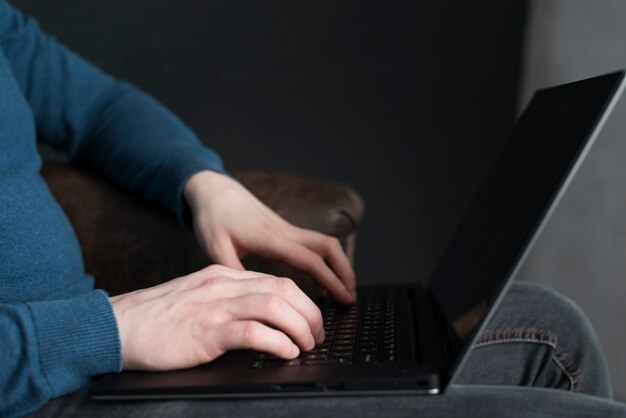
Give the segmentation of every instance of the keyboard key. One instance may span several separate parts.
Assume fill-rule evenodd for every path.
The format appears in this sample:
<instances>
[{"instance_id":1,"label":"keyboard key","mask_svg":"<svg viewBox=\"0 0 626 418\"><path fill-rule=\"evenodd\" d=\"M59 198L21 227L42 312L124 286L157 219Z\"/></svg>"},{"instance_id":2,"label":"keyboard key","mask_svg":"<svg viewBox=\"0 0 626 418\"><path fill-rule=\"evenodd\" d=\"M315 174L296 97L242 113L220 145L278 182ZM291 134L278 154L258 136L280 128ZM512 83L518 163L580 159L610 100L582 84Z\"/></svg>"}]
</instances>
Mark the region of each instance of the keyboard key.
<instances>
[{"instance_id":1,"label":"keyboard key","mask_svg":"<svg viewBox=\"0 0 626 418\"><path fill-rule=\"evenodd\" d=\"M379 362L374 354L361 354L356 357L355 362L362 363L369 363L373 364Z\"/></svg>"},{"instance_id":2,"label":"keyboard key","mask_svg":"<svg viewBox=\"0 0 626 418\"><path fill-rule=\"evenodd\" d=\"M295 359L289 360L285 360L281 362L280 362L279 366L292 367L301 365L301 359L297 358Z\"/></svg>"},{"instance_id":3,"label":"keyboard key","mask_svg":"<svg viewBox=\"0 0 626 418\"><path fill-rule=\"evenodd\" d=\"M352 364L352 359L350 358L340 358L336 359L332 359L321 361L317 361L305 362L305 366L327 365L336 365L340 364L343 365L347 365Z\"/></svg>"},{"instance_id":4,"label":"keyboard key","mask_svg":"<svg viewBox=\"0 0 626 418\"><path fill-rule=\"evenodd\" d=\"M378 340L378 337L379 336L370 334L371 335L362 335L358 337L359 342L370 342L370 341L374 342Z\"/></svg>"},{"instance_id":5,"label":"keyboard key","mask_svg":"<svg viewBox=\"0 0 626 418\"><path fill-rule=\"evenodd\" d=\"M354 347L350 345L343 345L335 347L334 352L352 352L354 349Z\"/></svg>"},{"instance_id":6,"label":"keyboard key","mask_svg":"<svg viewBox=\"0 0 626 418\"><path fill-rule=\"evenodd\" d=\"M369 325L363 325L361 328L361 332L364 331L378 331L378 327L373 326Z\"/></svg>"},{"instance_id":7,"label":"keyboard key","mask_svg":"<svg viewBox=\"0 0 626 418\"><path fill-rule=\"evenodd\" d=\"M327 354L325 353L322 353L318 354L309 354L306 356L306 360L323 360L327 358Z\"/></svg>"},{"instance_id":8,"label":"keyboard key","mask_svg":"<svg viewBox=\"0 0 626 418\"><path fill-rule=\"evenodd\" d=\"M383 350L381 357L382 361L387 362L391 362L395 361L395 351L393 350Z\"/></svg>"},{"instance_id":9,"label":"keyboard key","mask_svg":"<svg viewBox=\"0 0 626 418\"><path fill-rule=\"evenodd\" d=\"M334 359L341 358L349 358L353 356L352 352L334 352L333 354L332 352L331 358L336 358Z\"/></svg>"},{"instance_id":10,"label":"keyboard key","mask_svg":"<svg viewBox=\"0 0 626 418\"><path fill-rule=\"evenodd\" d=\"M250 366L252 368L262 368L263 366L263 361L253 361Z\"/></svg>"}]
</instances>

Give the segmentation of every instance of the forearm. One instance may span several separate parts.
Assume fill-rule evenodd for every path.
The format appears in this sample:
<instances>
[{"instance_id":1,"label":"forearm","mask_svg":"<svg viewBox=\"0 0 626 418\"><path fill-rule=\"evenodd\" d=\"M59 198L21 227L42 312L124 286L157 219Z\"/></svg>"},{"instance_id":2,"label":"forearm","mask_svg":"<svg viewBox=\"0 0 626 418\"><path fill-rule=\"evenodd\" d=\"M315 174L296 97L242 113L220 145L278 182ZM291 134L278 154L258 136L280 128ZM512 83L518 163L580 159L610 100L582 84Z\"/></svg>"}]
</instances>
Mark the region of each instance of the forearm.
<instances>
[{"instance_id":1,"label":"forearm","mask_svg":"<svg viewBox=\"0 0 626 418\"><path fill-rule=\"evenodd\" d=\"M189 128L166 108L146 94L125 83L117 83L106 92L92 112L86 135L74 157L78 161L89 166L119 184L149 199L157 201L166 208L175 212L180 216L183 210L182 194L184 185L193 174L205 170L224 172L221 159L215 152L203 146Z\"/></svg>"},{"instance_id":2,"label":"forearm","mask_svg":"<svg viewBox=\"0 0 626 418\"><path fill-rule=\"evenodd\" d=\"M43 32L32 18L26 17L6 3L0 0L0 44L23 96L29 104L36 126L38 139L67 152L70 157L94 168L118 183L181 214L182 210L182 188L188 177L200 170L223 170L221 160L214 152L202 146L189 128L156 100L127 83L121 82L100 70Z\"/></svg>"}]
</instances>

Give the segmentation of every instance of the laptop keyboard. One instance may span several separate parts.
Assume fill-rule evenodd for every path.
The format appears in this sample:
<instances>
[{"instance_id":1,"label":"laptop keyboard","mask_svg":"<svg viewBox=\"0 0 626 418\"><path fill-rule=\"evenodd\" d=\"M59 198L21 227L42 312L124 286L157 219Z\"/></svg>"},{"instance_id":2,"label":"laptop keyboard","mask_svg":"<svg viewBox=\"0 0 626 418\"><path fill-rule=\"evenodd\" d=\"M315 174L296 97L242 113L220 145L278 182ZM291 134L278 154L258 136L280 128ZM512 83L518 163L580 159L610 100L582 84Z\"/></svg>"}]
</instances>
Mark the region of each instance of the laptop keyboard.
<instances>
[{"instance_id":1,"label":"laptop keyboard","mask_svg":"<svg viewBox=\"0 0 626 418\"><path fill-rule=\"evenodd\" d=\"M390 290L379 294L368 294L359 299L357 304L347 307L339 305L329 299L324 299L319 305L324 319L325 337L324 343L316 345L314 349L305 353L301 353L298 358L291 360L284 360L266 353L258 353L250 365L251 368L308 366L331 364L373 363L396 361L395 292Z\"/></svg>"}]
</instances>

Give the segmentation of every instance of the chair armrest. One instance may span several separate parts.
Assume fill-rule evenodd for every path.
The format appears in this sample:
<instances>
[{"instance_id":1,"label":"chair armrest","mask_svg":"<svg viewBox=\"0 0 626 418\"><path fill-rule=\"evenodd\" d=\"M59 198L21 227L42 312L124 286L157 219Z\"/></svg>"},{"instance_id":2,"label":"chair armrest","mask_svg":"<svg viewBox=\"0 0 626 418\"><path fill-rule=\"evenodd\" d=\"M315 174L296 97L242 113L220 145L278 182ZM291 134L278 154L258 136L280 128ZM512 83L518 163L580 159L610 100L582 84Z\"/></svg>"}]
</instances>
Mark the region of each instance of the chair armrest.
<instances>
[{"instance_id":1,"label":"chair armrest","mask_svg":"<svg viewBox=\"0 0 626 418\"><path fill-rule=\"evenodd\" d=\"M178 223L173 215L87 171L70 165L45 163L42 170L42 175L72 224L83 250L86 271L96 277L96 285L107 290L113 295L154 285L202 268L211 262L199 248L192 233ZM237 179L263 202L293 224L322 232L338 238L352 261L354 257L356 229L363 215L364 205L358 194L348 186L329 181L284 173L259 171L240 171L233 173ZM295 271L281 263L272 262L251 256L243 260L245 266L250 269L293 278L306 290L310 292L310 276Z\"/></svg>"}]
</instances>

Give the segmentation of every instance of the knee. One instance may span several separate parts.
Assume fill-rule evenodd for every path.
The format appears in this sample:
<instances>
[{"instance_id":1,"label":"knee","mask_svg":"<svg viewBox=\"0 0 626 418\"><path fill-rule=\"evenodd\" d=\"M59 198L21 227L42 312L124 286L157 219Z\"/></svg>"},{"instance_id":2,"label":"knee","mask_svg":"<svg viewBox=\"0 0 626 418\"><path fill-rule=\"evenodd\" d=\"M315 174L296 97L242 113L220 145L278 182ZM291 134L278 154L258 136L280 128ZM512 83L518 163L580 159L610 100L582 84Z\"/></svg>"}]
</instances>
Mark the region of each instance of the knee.
<instances>
[{"instance_id":1,"label":"knee","mask_svg":"<svg viewBox=\"0 0 626 418\"><path fill-rule=\"evenodd\" d=\"M606 363L601 347L591 323L580 307L573 301L567 297L545 286L533 283L523 282L515 282L505 296L493 319L488 325L488 329L532 329L544 334L549 334L557 346L580 372L582 377L582 392L603 396L610 396L610 380Z\"/></svg>"},{"instance_id":2,"label":"knee","mask_svg":"<svg viewBox=\"0 0 626 418\"><path fill-rule=\"evenodd\" d=\"M552 334L562 343L573 348L590 351L594 351L596 345L599 349L599 344L591 323L580 307L571 299L552 289L540 284L525 282L516 282L511 286L495 316L493 322L498 328L515 326L527 328L531 328Z\"/></svg>"},{"instance_id":3,"label":"knee","mask_svg":"<svg viewBox=\"0 0 626 418\"><path fill-rule=\"evenodd\" d=\"M506 309L511 308L517 310L517 315L521 315L527 322L528 326L554 331L560 335L564 333L582 336L595 335L590 322L580 307L571 299L546 286L534 283L524 282L516 282L511 287L504 299L502 306Z\"/></svg>"}]
</instances>

